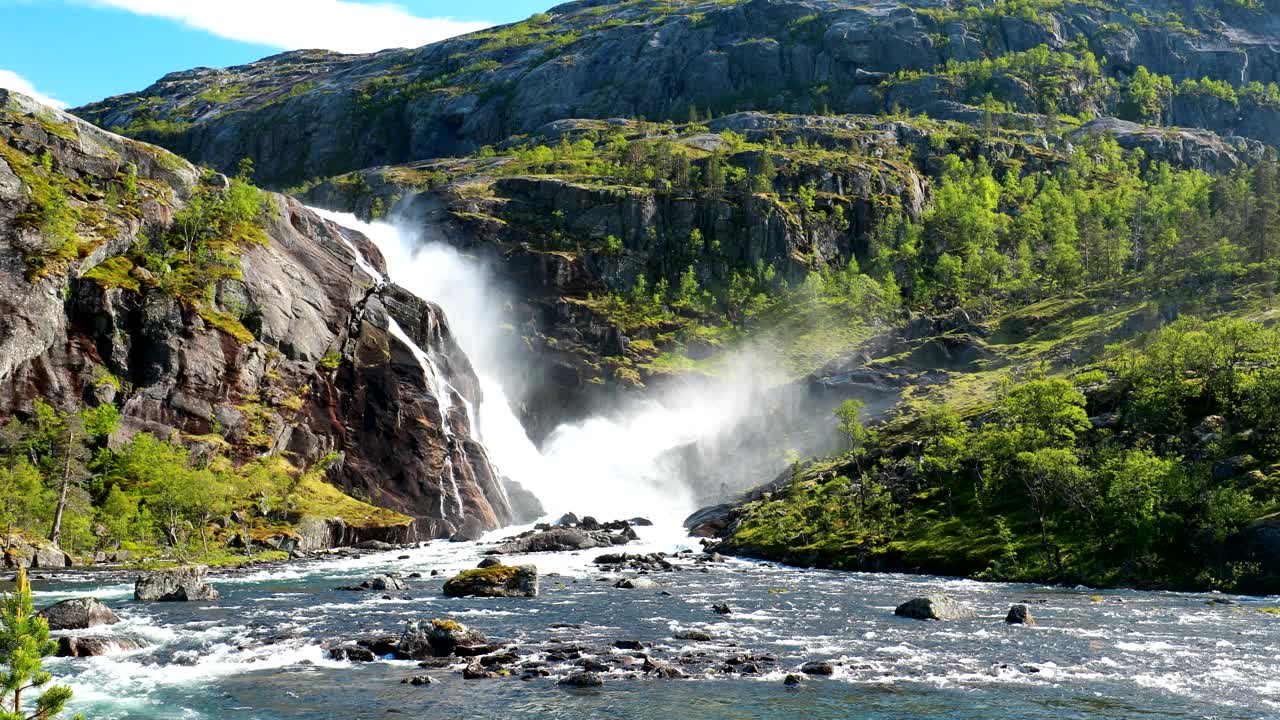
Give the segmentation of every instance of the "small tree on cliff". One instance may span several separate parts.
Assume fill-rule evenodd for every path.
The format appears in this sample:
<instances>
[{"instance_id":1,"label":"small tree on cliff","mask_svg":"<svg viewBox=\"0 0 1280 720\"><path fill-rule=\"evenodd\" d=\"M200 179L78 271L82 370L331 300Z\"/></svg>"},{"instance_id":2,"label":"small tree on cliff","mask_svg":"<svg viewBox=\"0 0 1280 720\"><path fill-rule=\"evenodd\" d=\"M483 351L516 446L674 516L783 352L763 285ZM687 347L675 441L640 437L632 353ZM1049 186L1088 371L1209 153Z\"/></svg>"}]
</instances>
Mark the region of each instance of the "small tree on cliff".
<instances>
[{"instance_id":1,"label":"small tree on cliff","mask_svg":"<svg viewBox=\"0 0 1280 720\"><path fill-rule=\"evenodd\" d=\"M33 612L32 595L25 571L20 569L17 578L17 587L13 593L5 596L0 611L0 720L51 720L61 714L73 693L67 686L48 686L53 677L42 669L43 658L52 655L56 649L56 644L50 640L47 621ZM26 691L37 691L43 689L30 708L24 710L23 695Z\"/></svg>"}]
</instances>

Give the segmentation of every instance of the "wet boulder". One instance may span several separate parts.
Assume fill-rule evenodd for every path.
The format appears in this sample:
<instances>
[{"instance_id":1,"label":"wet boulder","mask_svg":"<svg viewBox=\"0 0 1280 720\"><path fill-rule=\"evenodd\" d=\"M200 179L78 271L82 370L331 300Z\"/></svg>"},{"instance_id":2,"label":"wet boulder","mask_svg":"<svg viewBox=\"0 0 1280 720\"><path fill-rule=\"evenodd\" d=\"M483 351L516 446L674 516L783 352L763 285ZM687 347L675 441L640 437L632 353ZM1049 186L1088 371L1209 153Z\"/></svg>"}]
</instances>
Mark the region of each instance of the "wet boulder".
<instances>
[{"instance_id":1,"label":"wet boulder","mask_svg":"<svg viewBox=\"0 0 1280 720\"><path fill-rule=\"evenodd\" d=\"M633 578L624 578L618 581L614 585L615 588L624 589L650 589L656 587L655 582L647 578L637 577Z\"/></svg>"},{"instance_id":2,"label":"wet boulder","mask_svg":"<svg viewBox=\"0 0 1280 720\"><path fill-rule=\"evenodd\" d=\"M559 685L567 687L579 688L598 687L603 686L604 682L599 673L589 672L578 672L570 675L560 680Z\"/></svg>"},{"instance_id":3,"label":"wet boulder","mask_svg":"<svg viewBox=\"0 0 1280 720\"><path fill-rule=\"evenodd\" d=\"M329 654L332 659L353 662L373 662L375 659L375 655L370 649L356 645L345 645L338 647L330 648Z\"/></svg>"},{"instance_id":4,"label":"wet boulder","mask_svg":"<svg viewBox=\"0 0 1280 720\"><path fill-rule=\"evenodd\" d=\"M379 575L369 580L369 589L377 591L398 591L407 589L406 583L398 577L390 575Z\"/></svg>"},{"instance_id":5,"label":"wet boulder","mask_svg":"<svg viewBox=\"0 0 1280 720\"><path fill-rule=\"evenodd\" d=\"M511 539L499 545L495 549L498 554L523 554L537 552L567 552L602 547L610 547L616 544L615 538L620 537L606 531L594 531L565 527L556 527L543 531L532 531Z\"/></svg>"},{"instance_id":6,"label":"wet boulder","mask_svg":"<svg viewBox=\"0 0 1280 720\"><path fill-rule=\"evenodd\" d=\"M120 620L111 609L95 598L76 598L59 602L40 611L38 615L46 620L51 631L86 629L95 626L116 624Z\"/></svg>"},{"instance_id":7,"label":"wet boulder","mask_svg":"<svg viewBox=\"0 0 1280 720\"><path fill-rule=\"evenodd\" d=\"M726 602L721 604L712 604L711 609L715 614L726 615L731 614L734 612Z\"/></svg>"},{"instance_id":8,"label":"wet boulder","mask_svg":"<svg viewBox=\"0 0 1280 720\"><path fill-rule=\"evenodd\" d=\"M830 676L834 674L834 664L824 661L813 661L806 663L800 668L801 672L807 675L822 676Z\"/></svg>"},{"instance_id":9,"label":"wet boulder","mask_svg":"<svg viewBox=\"0 0 1280 720\"><path fill-rule=\"evenodd\" d=\"M932 594L927 596L914 598L898 606L895 610L895 616L921 620L958 620L973 619L978 617L972 607L949 596L941 594Z\"/></svg>"},{"instance_id":10,"label":"wet boulder","mask_svg":"<svg viewBox=\"0 0 1280 720\"><path fill-rule=\"evenodd\" d=\"M536 597L539 591L537 570L535 566L529 565L515 566L498 565L490 567L467 570L446 581L443 590L445 595L451 597Z\"/></svg>"},{"instance_id":11,"label":"wet boulder","mask_svg":"<svg viewBox=\"0 0 1280 720\"><path fill-rule=\"evenodd\" d=\"M57 640L58 644L55 657L71 658L94 657L142 649L146 645L137 639L125 637L97 636L86 636L82 637L62 637Z\"/></svg>"},{"instance_id":12,"label":"wet boulder","mask_svg":"<svg viewBox=\"0 0 1280 720\"><path fill-rule=\"evenodd\" d=\"M1036 621L1025 604L1014 604L1009 610L1005 620L1006 624L1012 624L1035 625Z\"/></svg>"},{"instance_id":13,"label":"wet boulder","mask_svg":"<svg viewBox=\"0 0 1280 720\"><path fill-rule=\"evenodd\" d=\"M426 623L412 622L407 625L396 646L396 655L406 659L419 660L429 658L442 658L456 655L469 656L484 654L491 651L484 635L452 620L434 619Z\"/></svg>"},{"instance_id":14,"label":"wet boulder","mask_svg":"<svg viewBox=\"0 0 1280 720\"><path fill-rule=\"evenodd\" d=\"M191 601L214 601L220 598L219 593L204 581L209 569L205 566L187 566L179 568L154 572L138 577L135 584L135 599L142 602Z\"/></svg>"}]
</instances>

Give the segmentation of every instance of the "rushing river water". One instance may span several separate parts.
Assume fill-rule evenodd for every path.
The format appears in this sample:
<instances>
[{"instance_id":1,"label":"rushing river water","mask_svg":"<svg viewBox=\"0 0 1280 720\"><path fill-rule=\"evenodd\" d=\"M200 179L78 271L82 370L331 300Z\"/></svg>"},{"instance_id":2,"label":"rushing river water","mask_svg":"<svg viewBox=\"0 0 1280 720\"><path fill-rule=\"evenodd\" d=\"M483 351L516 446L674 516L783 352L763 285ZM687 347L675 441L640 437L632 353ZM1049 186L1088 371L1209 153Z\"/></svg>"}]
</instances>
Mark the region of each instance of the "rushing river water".
<instances>
[{"instance_id":1,"label":"rushing river water","mask_svg":"<svg viewBox=\"0 0 1280 720\"><path fill-rule=\"evenodd\" d=\"M81 595L97 595L119 612L121 624L87 632L142 638L151 644L143 650L106 657L52 661L50 670L76 690L75 708L92 720L115 718L544 718L725 719L906 718L1280 718L1280 619L1259 611L1268 600L1178 593L1074 590L909 576L860 574L799 569L752 562L682 563L680 571L654 574L656 589L626 590L612 587L619 575L590 564L601 551L534 555L509 560L535 563L543 574L541 595L533 599L448 599L441 594L442 577L476 564L486 547L482 544L438 542L415 550L326 560L214 577L224 599L214 604L140 604L132 601L132 575L107 571L62 574L36 584L38 604ZM456 667L424 671L408 660L354 664L326 659L325 643L401 632L405 622L445 616L515 645L530 659L565 641L607 650L614 639L649 641L669 656L772 653L779 661L754 678L713 670L683 680L629 679L615 669L600 689L574 690L557 685L557 678L464 680ZM926 623L894 617L892 608L906 597L942 590L976 605L980 620ZM332 589L384 571L425 574L393 598ZM787 688L782 678L813 659L835 662L836 674ZM697 547L676 533L647 528L637 550ZM1008 627L1002 617L1012 602L1027 602L1040 624ZM674 634L691 630L707 632L712 642L676 641ZM426 672L438 681L422 687L402 684L401 679ZM736 612L718 616L708 607L727 602Z\"/></svg>"}]
</instances>

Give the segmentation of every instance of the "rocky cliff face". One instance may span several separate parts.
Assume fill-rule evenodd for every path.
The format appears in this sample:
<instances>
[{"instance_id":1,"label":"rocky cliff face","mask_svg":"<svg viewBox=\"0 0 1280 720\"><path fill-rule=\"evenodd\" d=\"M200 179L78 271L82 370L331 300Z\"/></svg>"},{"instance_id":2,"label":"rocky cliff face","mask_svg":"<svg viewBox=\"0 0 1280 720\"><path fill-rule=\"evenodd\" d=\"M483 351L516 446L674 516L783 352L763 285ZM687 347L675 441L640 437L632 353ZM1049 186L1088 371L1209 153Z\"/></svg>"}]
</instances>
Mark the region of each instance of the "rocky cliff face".
<instances>
[{"instance_id":1,"label":"rocky cliff face","mask_svg":"<svg viewBox=\"0 0 1280 720\"><path fill-rule=\"evenodd\" d=\"M332 462L327 479L349 492L415 517L420 534L445 537L464 527L497 528L510 519L505 494L471 428L480 399L477 381L440 309L370 275L361 264L383 273L382 259L365 237L321 219L290 198L273 196L260 218L265 241L245 243L239 251L238 272L224 274L198 302L180 299L163 280L164 263L141 266L131 261L147 240L164 234L201 185L226 184L165 151L105 132L15 93L0 91L0 417L23 416L38 398L64 408L113 402L123 418L114 443L143 430L197 447L217 444L242 461L278 453L299 469Z\"/></svg>"},{"instance_id":2,"label":"rocky cliff face","mask_svg":"<svg viewBox=\"0 0 1280 720\"><path fill-rule=\"evenodd\" d=\"M528 21L418 48L355 56L309 51L288 53L226 70L200 69L170 74L146 90L82 107L76 112L97 124L143 137L227 172L242 156L255 158L263 181L277 186L367 167L462 154L565 118L639 117L686 120L692 112L748 110L861 113L901 110L970 122L983 114L972 109L991 92L1009 113L1066 112L1091 117L1119 112L1123 99L1111 83L1129 77L1141 66L1177 81L1207 78L1237 87L1280 80L1280 22L1274 9L1225 0L1198 4L1120 0L1087 3L969 4L923 0L865 3L848 0L748 0L681 3L584 0L559 6ZM1164 121L1277 143L1279 104L1262 93L1229 98L1188 91L1168 101ZM968 63L996 59L973 78L948 72L948 63ZM1062 62L1065 56L1034 55L1042 49L1078 58L1092 52L1098 64Z\"/></svg>"}]
</instances>

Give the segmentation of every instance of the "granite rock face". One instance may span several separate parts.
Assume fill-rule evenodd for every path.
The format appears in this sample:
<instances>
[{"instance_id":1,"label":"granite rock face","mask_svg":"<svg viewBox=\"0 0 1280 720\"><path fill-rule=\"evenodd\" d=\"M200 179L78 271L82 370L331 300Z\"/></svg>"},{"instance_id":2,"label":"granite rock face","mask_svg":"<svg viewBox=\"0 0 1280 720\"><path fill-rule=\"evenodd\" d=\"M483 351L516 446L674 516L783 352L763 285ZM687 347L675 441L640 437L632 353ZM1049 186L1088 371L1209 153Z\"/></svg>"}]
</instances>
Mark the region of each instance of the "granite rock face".
<instances>
[{"instance_id":1,"label":"granite rock face","mask_svg":"<svg viewBox=\"0 0 1280 720\"><path fill-rule=\"evenodd\" d=\"M447 537L468 522L492 530L511 519L504 489L474 433L466 407L480 406L479 383L440 308L365 272L361 261L385 275L384 259L364 236L319 218L294 200L276 195L260 221L268 241L246 245L239 259L240 277L216 283L211 310L238 317L253 339L248 341L214 327L200 311L151 282L141 266L107 282L96 272L127 253L141 235L162 233L202 180L199 170L166 151L108 133L15 93L0 90L0 286L0 417L26 416L38 398L62 409L112 402L121 410L121 424L111 441L116 446L140 431L187 438L198 453L202 438L223 436L236 460L247 461L266 453L288 453L292 464L304 469L324 460L330 463L326 478L339 487L414 518L414 527L387 538L348 527L314 531L316 546L333 537L409 541L414 536ZM57 264L56 240L24 218L42 209L31 184L47 176L68 187L68 203L81 216L79 253ZM126 212L111 204L127 176L135 178L138 197ZM23 562L46 566L38 555Z\"/></svg>"}]
</instances>

